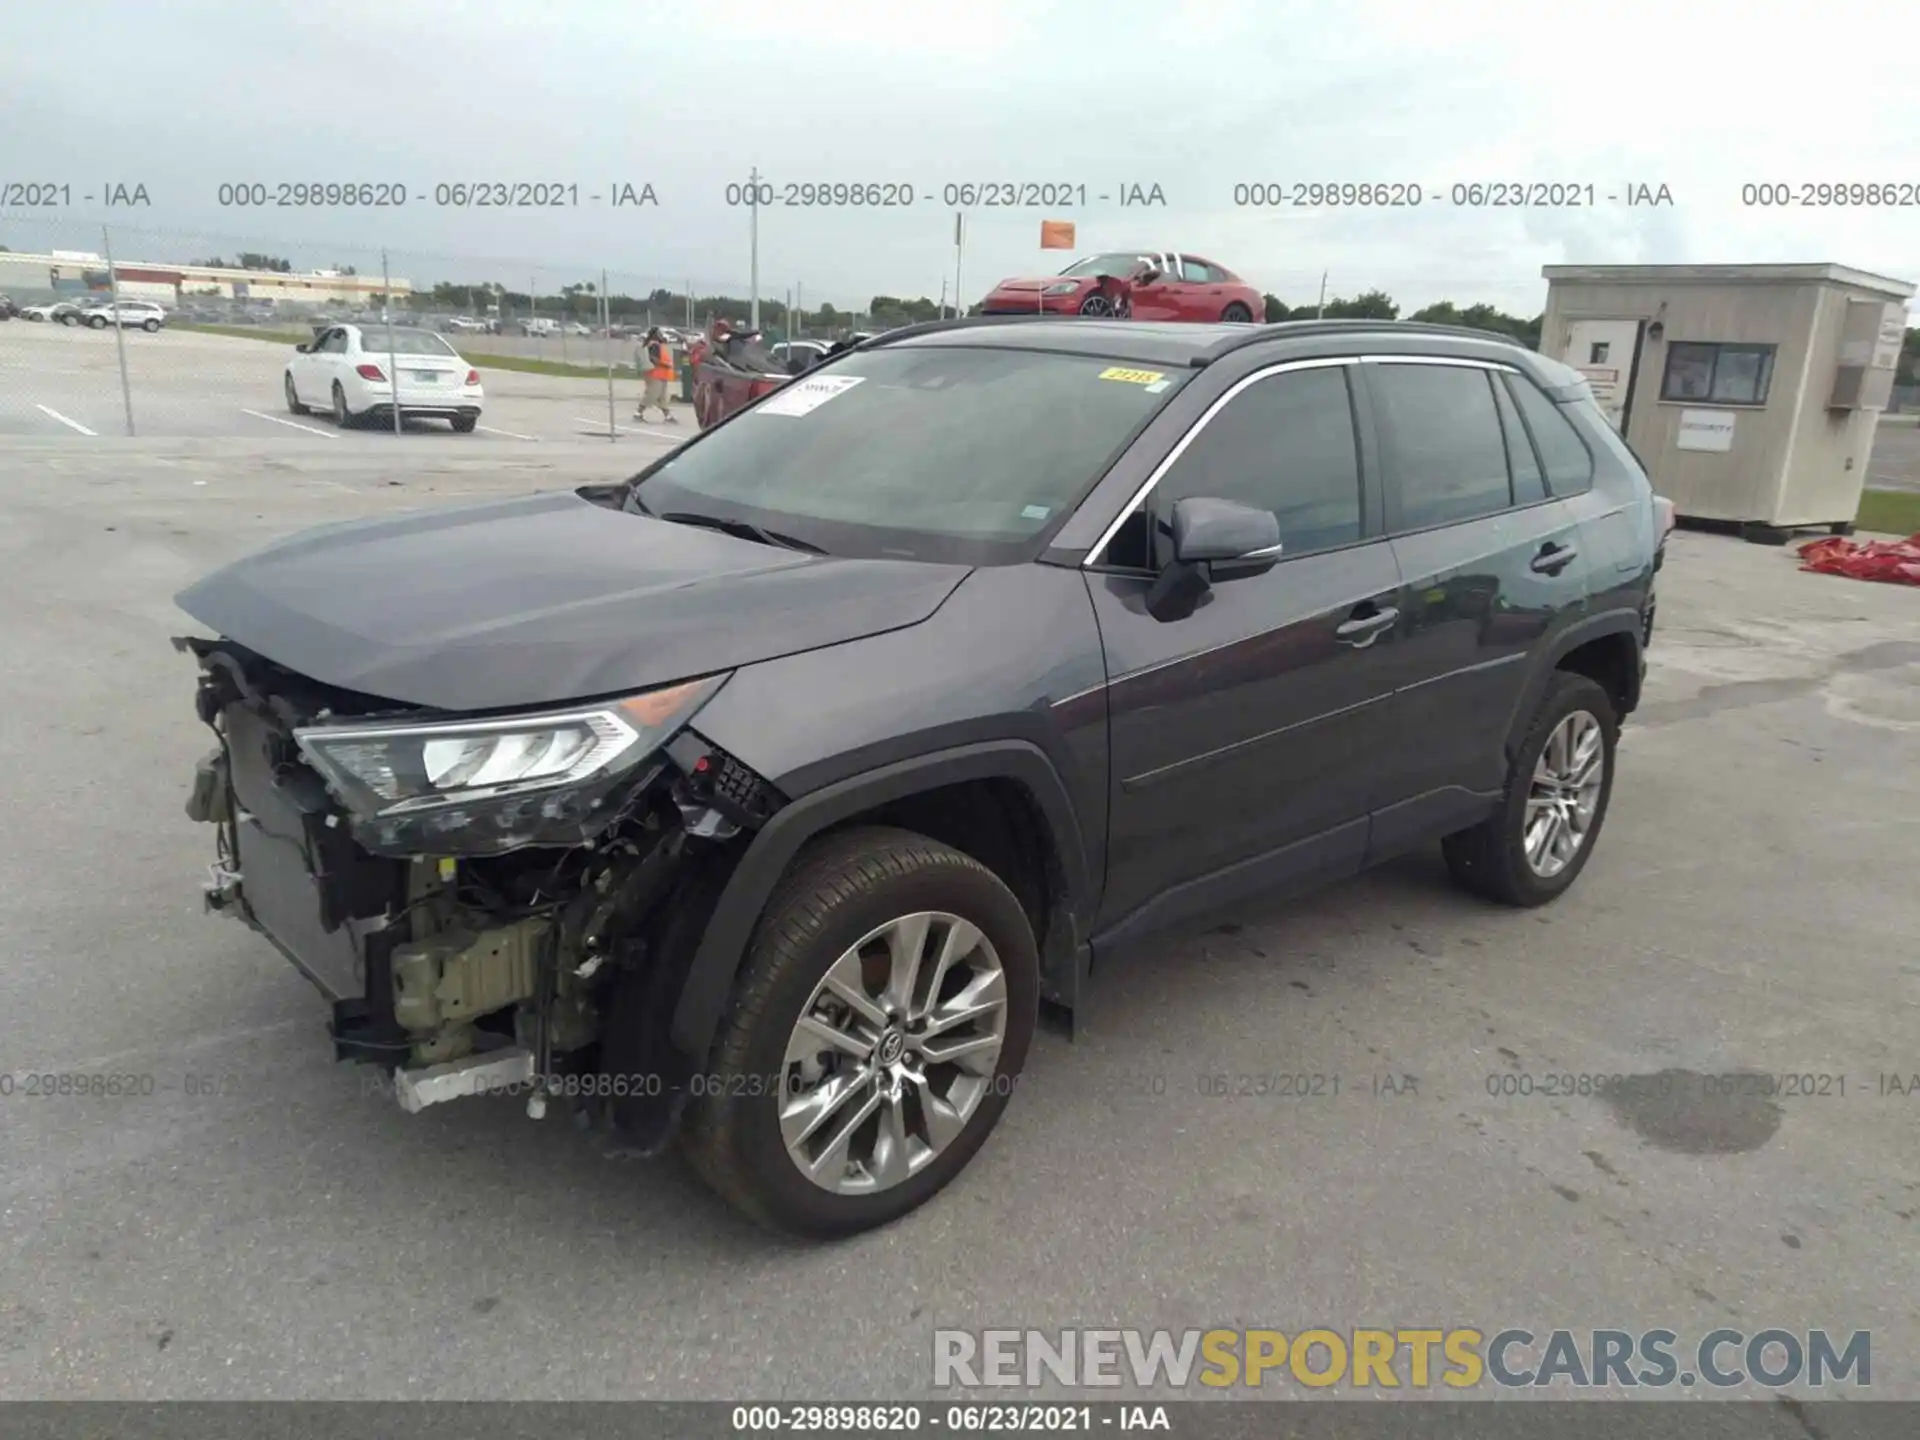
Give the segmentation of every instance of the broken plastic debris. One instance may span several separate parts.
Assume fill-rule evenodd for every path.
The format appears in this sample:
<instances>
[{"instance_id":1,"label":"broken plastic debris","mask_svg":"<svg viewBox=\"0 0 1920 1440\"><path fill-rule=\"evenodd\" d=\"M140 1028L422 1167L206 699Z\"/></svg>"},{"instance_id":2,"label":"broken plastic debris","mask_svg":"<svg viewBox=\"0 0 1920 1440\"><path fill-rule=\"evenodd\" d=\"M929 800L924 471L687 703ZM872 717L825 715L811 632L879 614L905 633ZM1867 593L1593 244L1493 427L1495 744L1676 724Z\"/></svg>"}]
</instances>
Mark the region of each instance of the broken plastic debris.
<instances>
[{"instance_id":1,"label":"broken plastic debris","mask_svg":"<svg viewBox=\"0 0 1920 1440\"><path fill-rule=\"evenodd\" d=\"M1920 532L1902 541L1890 542L1876 541L1856 542L1834 536L1806 542L1797 549L1804 570L1878 582L1920 585Z\"/></svg>"}]
</instances>

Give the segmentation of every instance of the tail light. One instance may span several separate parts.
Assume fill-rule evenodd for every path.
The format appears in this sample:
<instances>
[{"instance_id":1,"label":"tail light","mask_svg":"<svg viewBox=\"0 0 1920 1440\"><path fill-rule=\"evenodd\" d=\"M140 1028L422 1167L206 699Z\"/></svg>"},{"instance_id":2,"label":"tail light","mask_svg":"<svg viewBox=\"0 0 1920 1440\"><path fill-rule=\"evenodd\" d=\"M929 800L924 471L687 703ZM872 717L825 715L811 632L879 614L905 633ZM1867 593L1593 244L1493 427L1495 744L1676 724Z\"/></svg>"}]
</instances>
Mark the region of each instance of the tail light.
<instances>
[{"instance_id":1,"label":"tail light","mask_svg":"<svg viewBox=\"0 0 1920 1440\"><path fill-rule=\"evenodd\" d=\"M470 368L467 373L465 379L464 384L468 386L474 386L480 384L480 377L479 372L475 369Z\"/></svg>"},{"instance_id":2,"label":"tail light","mask_svg":"<svg viewBox=\"0 0 1920 1440\"><path fill-rule=\"evenodd\" d=\"M384 381L385 377L382 371L376 364L365 363L356 367L356 372L360 377L369 381L380 382Z\"/></svg>"}]
</instances>

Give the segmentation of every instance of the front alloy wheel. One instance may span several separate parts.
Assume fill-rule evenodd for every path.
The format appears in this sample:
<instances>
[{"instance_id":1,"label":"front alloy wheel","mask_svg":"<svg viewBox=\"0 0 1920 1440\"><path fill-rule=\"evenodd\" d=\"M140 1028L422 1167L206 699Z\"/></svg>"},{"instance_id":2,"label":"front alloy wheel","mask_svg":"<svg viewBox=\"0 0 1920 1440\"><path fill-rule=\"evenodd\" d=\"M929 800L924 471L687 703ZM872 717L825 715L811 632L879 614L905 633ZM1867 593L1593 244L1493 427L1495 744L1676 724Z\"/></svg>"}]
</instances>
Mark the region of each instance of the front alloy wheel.
<instances>
[{"instance_id":1,"label":"front alloy wheel","mask_svg":"<svg viewBox=\"0 0 1920 1440\"><path fill-rule=\"evenodd\" d=\"M1018 1084L1038 1016L1039 961L1032 922L1004 880L973 857L921 834L888 827L863 827L824 837L800 856L765 905L711 1050L707 1073L694 1080L681 1138L695 1169L722 1197L767 1229L823 1238L849 1235L893 1221L930 1199L965 1167L986 1141Z\"/></svg>"},{"instance_id":2,"label":"front alloy wheel","mask_svg":"<svg viewBox=\"0 0 1920 1440\"><path fill-rule=\"evenodd\" d=\"M1114 318L1116 313L1113 303L1105 294L1096 291L1085 298L1079 308L1079 314L1084 317L1099 318Z\"/></svg>"},{"instance_id":3,"label":"front alloy wheel","mask_svg":"<svg viewBox=\"0 0 1920 1440\"><path fill-rule=\"evenodd\" d=\"M1544 880L1557 876L1572 862L1585 843L1597 813L1605 770L1606 754L1600 722L1586 710L1575 710L1558 722L1536 762L1526 809L1525 852L1529 867Z\"/></svg>"},{"instance_id":4,"label":"front alloy wheel","mask_svg":"<svg viewBox=\"0 0 1920 1440\"><path fill-rule=\"evenodd\" d=\"M963 1131L992 1085L1006 1027L1006 983L997 952L979 929L955 914L920 912L888 921L847 949L823 977L798 1018L788 1042L780 1121L789 1156L812 1183L839 1194L863 1194L891 1188L927 1166Z\"/></svg>"}]
</instances>

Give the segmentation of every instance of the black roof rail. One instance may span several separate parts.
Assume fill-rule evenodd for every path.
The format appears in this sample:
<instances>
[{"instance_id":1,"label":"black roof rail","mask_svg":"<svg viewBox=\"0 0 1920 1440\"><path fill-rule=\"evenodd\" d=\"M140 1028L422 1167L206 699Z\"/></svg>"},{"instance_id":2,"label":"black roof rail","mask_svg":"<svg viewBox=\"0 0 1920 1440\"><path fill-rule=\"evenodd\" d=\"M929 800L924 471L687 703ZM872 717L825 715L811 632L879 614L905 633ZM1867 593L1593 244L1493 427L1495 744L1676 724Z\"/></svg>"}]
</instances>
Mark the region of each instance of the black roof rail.
<instances>
[{"instance_id":1,"label":"black roof rail","mask_svg":"<svg viewBox=\"0 0 1920 1440\"><path fill-rule=\"evenodd\" d=\"M1466 327L1413 321L1362 319L1315 319L1299 321L1285 321L1247 327L1246 333L1219 342L1193 359L1193 366L1200 367L1247 346L1274 339L1373 332L1406 333L1479 340L1492 340L1525 349L1523 343L1510 334Z\"/></svg>"},{"instance_id":2,"label":"black roof rail","mask_svg":"<svg viewBox=\"0 0 1920 1440\"><path fill-rule=\"evenodd\" d=\"M1040 320L1060 320L1064 318L1079 318L1054 315L1000 314L1002 315L960 316L941 320L922 322L883 331L860 343L856 348L862 349L873 348L907 338L959 329L994 326L1009 323L1022 324Z\"/></svg>"}]
</instances>

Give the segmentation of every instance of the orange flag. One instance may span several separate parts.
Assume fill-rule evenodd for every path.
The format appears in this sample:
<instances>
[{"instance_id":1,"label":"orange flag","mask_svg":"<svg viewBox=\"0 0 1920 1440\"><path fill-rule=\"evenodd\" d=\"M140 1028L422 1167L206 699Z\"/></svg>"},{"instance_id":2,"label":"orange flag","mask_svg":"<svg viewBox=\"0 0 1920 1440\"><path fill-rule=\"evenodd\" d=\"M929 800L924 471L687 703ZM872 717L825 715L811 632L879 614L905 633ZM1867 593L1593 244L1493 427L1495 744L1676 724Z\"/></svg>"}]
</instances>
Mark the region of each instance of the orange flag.
<instances>
[{"instance_id":1,"label":"orange flag","mask_svg":"<svg viewBox=\"0 0 1920 1440\"><path fill-rule=\"evenodd\" d=\"M1044 249L1075 249L1075 224L1070 221L1043 220L1041 224L1041 234L1040 247Z\"/></svg>"}]
</instances>

